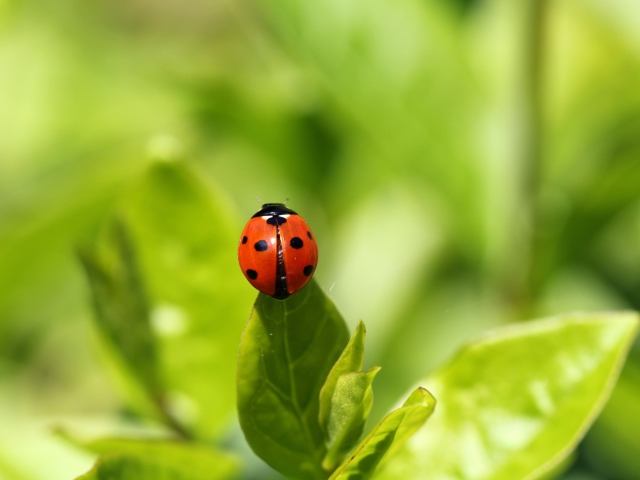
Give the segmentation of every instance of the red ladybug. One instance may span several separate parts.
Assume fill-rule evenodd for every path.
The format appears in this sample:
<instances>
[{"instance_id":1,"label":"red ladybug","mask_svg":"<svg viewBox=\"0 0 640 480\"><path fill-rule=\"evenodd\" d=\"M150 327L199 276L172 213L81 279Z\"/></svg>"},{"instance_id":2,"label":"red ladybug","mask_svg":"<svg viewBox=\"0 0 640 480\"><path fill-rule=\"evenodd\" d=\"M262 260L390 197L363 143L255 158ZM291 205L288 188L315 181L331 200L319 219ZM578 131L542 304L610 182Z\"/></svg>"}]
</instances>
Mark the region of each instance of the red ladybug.
<instances>
[{"instance_id":1,"label":"red ladybug","mask_svg":"<svg viewBox=\"0 0 640 480\"><path fill-rule=\"evenodd\" d=\"M304 287L311 278L316 268L318 256L317 244L309 226L297 213L281 204L265 204L247 223L241 235L238 250L239 263L243 273L251 285L260 291L273 297L282 300Z\"/></svg>"}]
</instances>

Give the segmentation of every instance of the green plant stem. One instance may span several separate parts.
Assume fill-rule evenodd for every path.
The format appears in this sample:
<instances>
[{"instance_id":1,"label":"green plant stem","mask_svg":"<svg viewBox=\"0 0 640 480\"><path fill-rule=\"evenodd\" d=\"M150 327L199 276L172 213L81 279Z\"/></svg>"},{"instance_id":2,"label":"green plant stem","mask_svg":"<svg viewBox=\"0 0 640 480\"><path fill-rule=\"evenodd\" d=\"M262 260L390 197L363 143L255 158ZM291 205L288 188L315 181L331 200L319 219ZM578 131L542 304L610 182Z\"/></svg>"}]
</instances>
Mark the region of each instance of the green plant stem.
<instances>
[{"instance_id":1,"label":"green plant stem","mask_svg":"<svg viewBox=\"0 0 640 480\"><path fill-rule=\"evenodd\" d=\"M168 408L164 396L160 395L154 395L153 400L164 424L182 440L192 441L196 439L194 434L178 421Z\"/></svg>"},{"instance_id":2,"label":"green plant stem","mask_svg":"<svg viewBox=\"0 0 640 480\"><path fill-rule=\"evenodd\" d=\"M523 76L523 135L517 208L518 221L515 230L518 231L508 276L507 295L519 317L526 317L532 313L534 300L540 287L540 273L537 267L542 223L539 198L540 194L543 147L543 109L544 93L543 89L545 38L548 15L548 0L530 0L528 5L523 56L524 63Z\"/></svg>"}]
</instances>

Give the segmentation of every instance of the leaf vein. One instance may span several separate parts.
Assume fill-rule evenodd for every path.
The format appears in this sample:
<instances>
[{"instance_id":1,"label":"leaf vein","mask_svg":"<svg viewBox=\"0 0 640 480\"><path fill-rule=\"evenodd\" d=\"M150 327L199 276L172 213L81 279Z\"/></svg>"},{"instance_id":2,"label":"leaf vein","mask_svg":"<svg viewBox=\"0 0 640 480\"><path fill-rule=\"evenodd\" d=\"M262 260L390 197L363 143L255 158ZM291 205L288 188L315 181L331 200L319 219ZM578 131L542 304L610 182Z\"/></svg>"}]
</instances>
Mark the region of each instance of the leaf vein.
<instances>
[{"instance_id":1,"label":"leaf vein","mask_svg":"<svg viewBox=\"0 0 640 480\"><path fill-rule=\"evenodd\" d=\"M318 339L320 332L327 322L329 317L325 315L315 331L313 336L308 343L306 347L300 355L296 358L291 360L291 365L294 366L299 361L307 355L313 345Z\"/></svg>"}]
</instances>

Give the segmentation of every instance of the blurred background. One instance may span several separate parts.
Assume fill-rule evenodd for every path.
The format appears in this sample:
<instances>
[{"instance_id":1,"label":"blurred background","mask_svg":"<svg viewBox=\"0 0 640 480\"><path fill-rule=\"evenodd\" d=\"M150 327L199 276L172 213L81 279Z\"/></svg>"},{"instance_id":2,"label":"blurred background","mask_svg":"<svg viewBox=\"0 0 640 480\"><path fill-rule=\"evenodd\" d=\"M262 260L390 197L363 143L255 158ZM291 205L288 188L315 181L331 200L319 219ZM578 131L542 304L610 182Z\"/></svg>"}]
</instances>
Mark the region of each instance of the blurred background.
<instances>
[{"instance_id":1,"label":"blurred background","mask_svg":"<svg viewBox=\"0 0 640 480\"><path fill-rule=\"evenodd\" d=\"M0 0L0 480L70 479L90 469L95 457L72 447L51 432L57 426L110 430L133 416L125 387L118 387L96 334L88 286L74 248L99 237L112 216L121 215L132 231L157 321L153 323L163 342L163 361L172 368L174 409L186 419L202 416L202 378L191 379L191 398L175 378L184 378L169 345L182 333L179 311L192 309L230 353L219 360L209 358L211 347L192 350L226 368L221 388L229 390L202 434L244 456L245 478L266 478L268 474L244 445L234 419L232 366L240 335L256 295L235 264L236 242L245 221L265 202L286 201L312 225L321 248L317 277L352 327L362 318L368 327L367 363L384 367L376 381L374 419L384 414L416 380L443 363L465 341L490 327L573 310L640 309L640 3L634 0L350 0L96 1ZM607 408L581 446L564 479L640 479L640 352L636 347ZM201 243L215 236L217 251L191 249L191 276L167 277L159 260L172 216L184 218L181 233L197 230ZM205 210L179 204L185 196L163 183L161 170L176 162ZM198 299L174 298L173 281L186 290L198 273L213 280ZM224 309L213 316L191 305L211 303L224 290ZM187 272L181 260L173 261L173 272Z\"/></svg>"}]
</instances>

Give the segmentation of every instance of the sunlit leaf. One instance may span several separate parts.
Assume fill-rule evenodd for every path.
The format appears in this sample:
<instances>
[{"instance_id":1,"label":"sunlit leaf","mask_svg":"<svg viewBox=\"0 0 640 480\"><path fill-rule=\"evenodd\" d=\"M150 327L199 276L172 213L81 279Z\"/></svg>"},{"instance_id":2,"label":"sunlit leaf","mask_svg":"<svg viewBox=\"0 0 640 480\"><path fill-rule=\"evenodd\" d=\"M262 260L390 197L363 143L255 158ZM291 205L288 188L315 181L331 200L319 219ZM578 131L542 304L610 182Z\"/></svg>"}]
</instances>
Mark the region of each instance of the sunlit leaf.
<instances>
[{"instance_id":1,"label":"sunlit leaf","mask_svg":"<svg viewBox=\"0 0 640 480\"><path fill-rule=\"evenodd\" d=\"M630 358L623 370L609 401L582 444L583 451L586 458L586 462L596 470L612 478L634 478L640 470L640 438L637 433L640 429L640 369L637 364L637 359Z\"/></svg>"},{"instance_id":2,"label":"sunlit leaf","mask_svg":"<svg viewBox=\"0 0 640 480\"><path fill-rule=\"evenodd\" d=\"M78 480L219 480L235 478L238 472L238 468L235 462L229 457L203 446L177 443L108 439L91 443L91 450L108 452L99 459L92 470L78 478Z\"/></svg>"},{"instance_id":3,"label":"sunlit leaf","mask_svg":"<svg viewBox=\"0 0 640 480\"><path fill-rule=\"evenodd\" d=\"M283 302L263 294L259 295L243 335L238 360L237 392L240 423L248 443L257 455L274 468L286 476L303 479L321 479L327 477L321 466L325 452L324 435L318 421L320 390L329 372L348 342L349 334L345 322L331 302L313 280L303 289Z\"/></svg>"},{"instance_id":4,"label":"sunlit leaf","mask_svg":"<svg viewBox=\"0 0 640 480\"><path fill-rule=\"evenodd\" d=\"M494 332L464 348L453 361L423 382L438 397L439 407L431 422L410 440L407 445L388 465L381 478L483 480L506 480L539 478L564 460L587 430L608 398L638 327L638 317L635 313L569 314L548 320L518 325Z\"/></svg>"},{"instance_id":5,"label":"sunlit leaf","mask_svg":"<svg viewBox=\"0 0 640 480\"><path fill-rule=\"evenodd\" d=\"M328 451L323 462L324 469L331 472L339 464L360 438L373 403L372 382L381 367L373 367L367 372L353 372L342 375L338 380L331 401L331 408L327 426L328 442Z\"/></svg>"},{"instance_id":6,"label":"sunlit leaf","mask_svg":"<svg viewBox=\"0 0 640 480\"><path fill-rule=\"evenodd\" d=\"M435 408L436 402L432 395L426 390L419 387L411 394L402 407L388 414L359 445L344 464L333 473L330 480L365 480L371 477L382 462L392 457L425 422L432 414Z\"/></svg>"},{"instance_id":7,"label":"sunlit leaf","mask_svg":"<svg viewBox=\"0 0 640 480\"><path fill-rule=\"evenodd\" d=\"M201 183L184 164L177 162L158 162L153 165L141 181L122 201L121 212L131 229L140 254L140 263L152 302L151 323L157 338L164 382L167 390L167 408L180 422L201 435L208 436L218 433L232 415L234 404L235 365L233 361L254 291L246 282L237 265L237 243L240 230L233 220L232 212L224 201Z\"/></svg>"},{"instance_id":8,"label":"sunlit leaf","mask_svg":"<svg viewBox=\"0 0 640 480\"><path fill-rule=\"evenodd\" d=\"M360 371L362 368L364 360L364 343L366 335L366 330L363 322L360 321L353 335L337 361L332 368L320 392L319 420L322 428L326 430L331 410L332 397L337 383L340 376L348 373Z\"/></svg>"},{"instance_id":9,"label":"sunlit leaf","mask_svg":"<svg viewBox=\"0 0 640 480\"><path fill-rule=\"evenodd\" d=\"M146 387L147 392L153 396L160 393L160 387L157 366L157 354L150 322L150 313L148 303L129 236L123 224L115 222L111 231L113 243L110 262L99 256L97 252L84 248L78 252L85 270L91 289L96 321L99 329L138 380Z\"/></svg>"}]
</instances>

